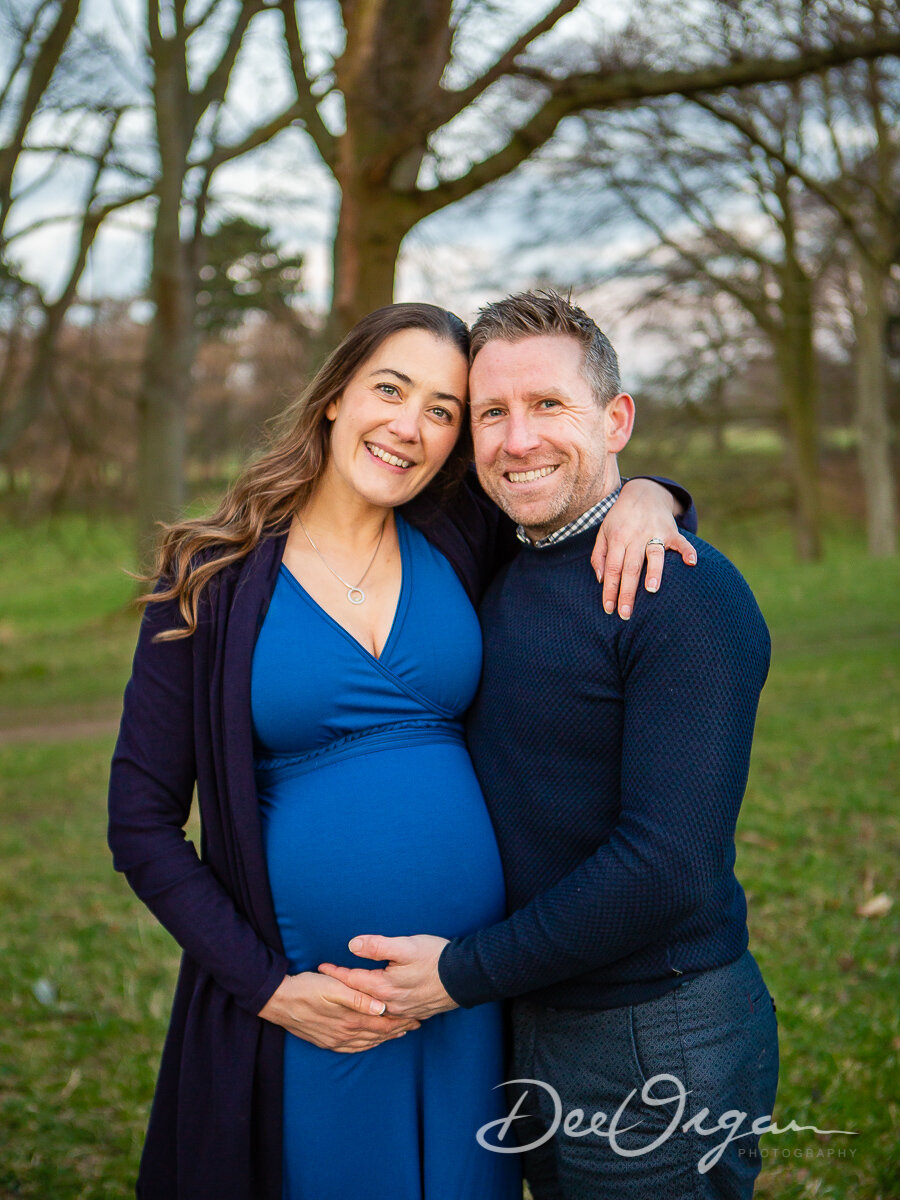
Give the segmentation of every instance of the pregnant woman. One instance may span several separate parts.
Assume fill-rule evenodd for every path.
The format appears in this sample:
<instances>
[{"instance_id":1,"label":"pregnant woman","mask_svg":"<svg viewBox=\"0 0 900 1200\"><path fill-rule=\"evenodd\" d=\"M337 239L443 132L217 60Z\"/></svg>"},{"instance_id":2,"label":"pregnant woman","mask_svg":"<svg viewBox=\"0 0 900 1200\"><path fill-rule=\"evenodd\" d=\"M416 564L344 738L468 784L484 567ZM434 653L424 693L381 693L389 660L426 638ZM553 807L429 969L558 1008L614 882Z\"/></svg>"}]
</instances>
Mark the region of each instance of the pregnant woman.
<instances>
[{"instance_id":1,"label":"pregnant woman","mask_svg":"<svg viewBox=\"0 0 900 1200\"><path fill-rule=\"evenodd\" d=\"M504 917L504 890L496 843L463 741L461 718L477 690L482 654L474 605L491 570L512 552L507 528L466 471L467 332L458 318L429 305L393 305L364 319L339 346L292 409L268 452L244 471L214 516L166 528L139 638L111 772L109 836L116 866L185 949L140 1171L137 1195L145 1200L316 1200L353 1196L379 1200L519 1200L518 1156L495 1155L479 1146L474 1131L502 1114L503 1046L500 1008L457 1009L419 1025L383 1014L381 1005L314 970L319 961L352 964L346 941L361 926L399 935L423 927L452 938ZM668 497L661 491L657 513L639 542L660 534L674 546ZM183 833L196 784L203 830L199 857ZM628 491L618 517L628 517Z\"/></svg>"}]
</instances>

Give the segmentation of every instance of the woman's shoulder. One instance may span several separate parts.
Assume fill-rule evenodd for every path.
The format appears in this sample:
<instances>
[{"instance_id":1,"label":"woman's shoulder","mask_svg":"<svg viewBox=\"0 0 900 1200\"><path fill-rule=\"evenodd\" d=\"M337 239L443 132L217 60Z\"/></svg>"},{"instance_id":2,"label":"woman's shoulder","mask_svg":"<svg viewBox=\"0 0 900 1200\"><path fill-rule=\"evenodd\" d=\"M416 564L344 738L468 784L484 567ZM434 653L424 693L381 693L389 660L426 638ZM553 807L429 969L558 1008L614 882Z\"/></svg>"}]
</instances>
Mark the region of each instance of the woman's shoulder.
<instances>
[{"instance_id":1,"label":"woman's shoulder","mask_svg":"<svg viewBox=\"0 0 900 1200\"><path fill-rule=\"evenodd\" d=\"M222 603L229 607L239 589L255 586L266 587L266 580L273 580L281 559L288 528L275 527L265 530L260 538L246 553L232 557L226 544L219 542L210 543L196 550L191 554L187 578L201 571L206 577L197 596L197 628L207 623ZM145 618L152 608L156 624L170 623L171 628L181 627L186 622L180 608L180 587L172 597L147 606ZM170 568L158 575L152 588L153 593L168 591L176 585L177 573ZM215 565L220 559L227 559L216 569Z\"/></svg>"}]
</instances>

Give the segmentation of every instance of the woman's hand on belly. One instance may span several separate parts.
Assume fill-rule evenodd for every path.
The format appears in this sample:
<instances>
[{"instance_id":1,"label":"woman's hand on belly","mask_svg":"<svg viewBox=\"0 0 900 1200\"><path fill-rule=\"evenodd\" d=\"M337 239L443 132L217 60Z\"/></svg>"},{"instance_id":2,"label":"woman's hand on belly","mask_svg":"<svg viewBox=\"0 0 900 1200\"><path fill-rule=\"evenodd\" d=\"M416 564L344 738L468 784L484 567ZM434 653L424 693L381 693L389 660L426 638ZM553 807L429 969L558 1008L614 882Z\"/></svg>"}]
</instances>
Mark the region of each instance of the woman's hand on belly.
<instances>
[{"instance_id":1,"label":"woman's hand on belly","mask_svg":"<svg viewBox=\"0 0 900 1200\"><path fill-rule=\"evenodd\" d=\"M347 986L336 979L314 972L286 976L262 1010L259 1016L320 1047L344 1053L351 1053L369 1049L388 1039L401 1036L409 1030L419 1028L419 1021L411 1018L382 1015L385 1005L367 994Z\"/></svg>"},{"instance_id":2,"label":"woman's hand on belly","mask_svg":"<svg viewBox=\"0 0 900 1200\"><path fill-rule=\"evenodd\" d=\"M389 961L386 969L349 968L329 963L319 963L319 971L351 987L364 991L379 1001L384 1001L391 1014L423 1019L459 1007L441 984L437 963L449 939L425 934L403 937L385 937L377 935L363 935L353 938L349 944L350 950L359 957Z\"/></svg>"}]
</instances>

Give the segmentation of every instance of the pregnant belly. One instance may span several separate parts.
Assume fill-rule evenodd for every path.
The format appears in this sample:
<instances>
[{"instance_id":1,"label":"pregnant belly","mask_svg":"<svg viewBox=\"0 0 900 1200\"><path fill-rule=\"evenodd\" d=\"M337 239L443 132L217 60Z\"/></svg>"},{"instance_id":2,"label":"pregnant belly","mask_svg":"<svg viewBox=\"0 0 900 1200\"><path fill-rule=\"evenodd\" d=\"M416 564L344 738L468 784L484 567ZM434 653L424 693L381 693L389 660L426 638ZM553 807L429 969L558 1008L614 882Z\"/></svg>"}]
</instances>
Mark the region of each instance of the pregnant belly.
<instances>
[{"instance_id":1,"label":"pregnant belly","mask_svg":"<svg viewBox=\"0 0 900 1200\"><path fill-rule=\"evenodd\" d=\"M491 823L467 753L461 744L446 742L389 747L323 764L299 776L278 778L259 788L265 850L274 905L286 953L294 971L313 969L323 960L361 966L346 946L354 934L374 933L392 936L425 932L453 938L505 917L505 896L501 865Z\"/></svg>"}]
</instances>

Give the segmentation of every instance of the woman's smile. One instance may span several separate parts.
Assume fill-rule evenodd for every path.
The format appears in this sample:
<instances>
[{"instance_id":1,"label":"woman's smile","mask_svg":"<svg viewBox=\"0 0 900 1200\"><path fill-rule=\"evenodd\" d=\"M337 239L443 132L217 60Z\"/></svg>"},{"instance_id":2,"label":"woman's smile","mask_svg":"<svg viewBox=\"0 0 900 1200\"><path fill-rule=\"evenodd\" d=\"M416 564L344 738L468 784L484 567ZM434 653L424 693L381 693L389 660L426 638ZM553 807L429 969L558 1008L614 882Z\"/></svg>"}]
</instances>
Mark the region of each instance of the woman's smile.
<instances>
[{"instance_id":1,"label":"woman's smile","mask_svg":"<svg viewBox=\"0 0 900 1200\"><path fill-rule=\"evenodd\" d=\"M398 469L402 472L407 470L414 465L414 461L398 455L384 446L371 442L366 441L365 446L372 456L384 465Z\"/></svg>"}]
</instances>

